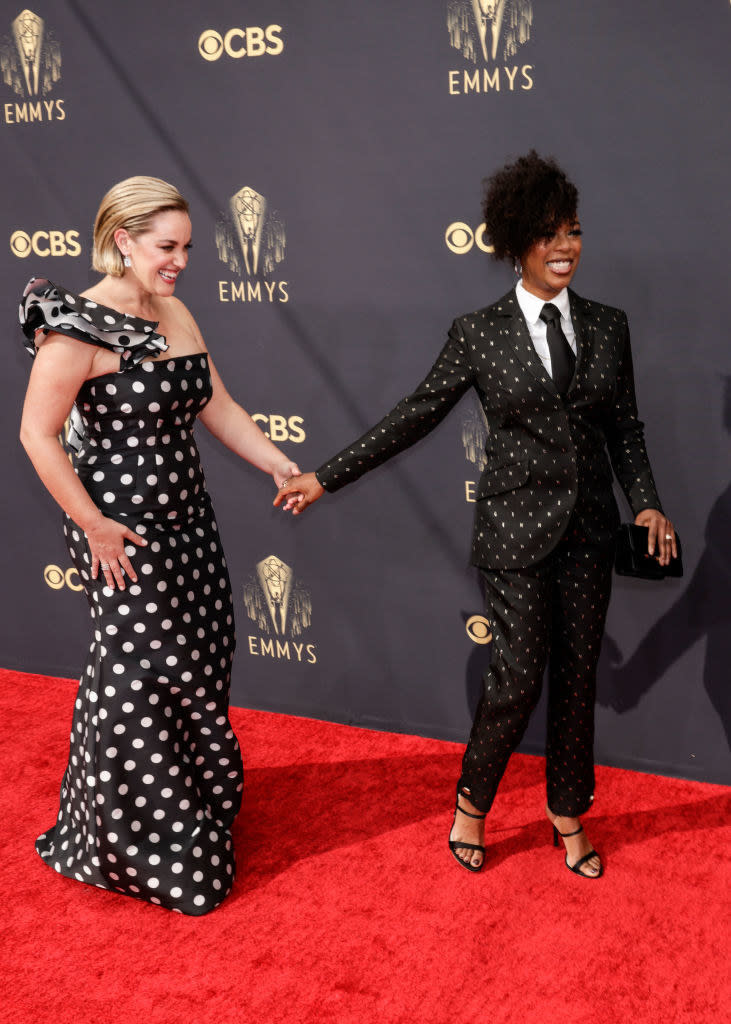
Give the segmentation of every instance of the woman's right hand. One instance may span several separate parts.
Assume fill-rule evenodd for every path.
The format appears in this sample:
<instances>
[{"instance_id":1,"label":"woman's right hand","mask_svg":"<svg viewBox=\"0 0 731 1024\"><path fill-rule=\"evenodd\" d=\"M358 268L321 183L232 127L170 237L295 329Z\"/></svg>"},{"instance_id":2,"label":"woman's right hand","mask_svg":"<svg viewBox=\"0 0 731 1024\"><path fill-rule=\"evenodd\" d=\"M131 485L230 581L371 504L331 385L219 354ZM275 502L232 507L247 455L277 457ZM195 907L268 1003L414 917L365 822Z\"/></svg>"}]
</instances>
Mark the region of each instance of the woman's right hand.
<instances>
[{"instance_id":1,"label":"woman's right hand","mask_svg":"<svg viewBox=\"0 0 731 1024\"><path fill-rule=\"evenodd\" d=\"M299 515L311 504L318 500L325 492L314 473L306 473L299 476L295 476L281 485L273 503L275 507L279 506L286 497L287 499L284 510L292 510L293 515Z\"/></svg>"},{"instance_id":2,"label":"woman's right hand","mask_svg":"<svg viewBox=\"0 0 731 1024\"><path fill-rule=\"evenodd\" d=\"M115 590L115 582L120 591L125 589L124 577L125 573L132 582L137 582L137 575L125 550L125 542L130 541L137 546L147 546L147 541L122 524L101 514L98 519L85 530L92 556L91 578L97 579L100 567L108 587Z\"/></svg>"}]
</instances>

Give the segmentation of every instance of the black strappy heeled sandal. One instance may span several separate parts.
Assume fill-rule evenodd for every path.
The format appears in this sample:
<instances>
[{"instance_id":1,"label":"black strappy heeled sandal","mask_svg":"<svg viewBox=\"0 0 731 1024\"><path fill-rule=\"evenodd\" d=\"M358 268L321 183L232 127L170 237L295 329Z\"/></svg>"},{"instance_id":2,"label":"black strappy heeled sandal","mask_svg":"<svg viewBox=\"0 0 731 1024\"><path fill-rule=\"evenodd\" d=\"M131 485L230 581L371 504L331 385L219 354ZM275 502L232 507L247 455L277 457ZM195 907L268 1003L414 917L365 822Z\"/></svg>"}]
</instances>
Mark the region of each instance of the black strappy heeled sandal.
<instances>
[{"instance_id":1,"label":"black strappy heeled sandal","mask_svg":"<svg viewBox=\"0 0 731 1024\"><path fill-rule=\"evenodd\" d=\"M455 840L449 839L448 842L449 847L454 857L460 865L471 872L475 873L480 872L484 864L485 854L485 847L481 845ZM457 853L457 849L466 849L481 852L484 858L479 865L475 866L470 862L462 859ZM487 813L477 814L466 811L459 806L459 795L457 798L452 828L453 830L456 819L457 812L474 819L484 819Z\"/></svg>"},{"instance_id":2,"label":"black strappy heeled sandal","mask_svg":"<svg viewBox=\"0 0 731 1024\"><path fill-rule=\"evenodd\" d=\"M581 877L594 880L600 878L603 874L604 869L599 856L593 848L590 852L581 857L574 865L570 865L568 859L568 853L566 854L565 863L568 869ZM597 875L585 873L579 869L593 857L597 857L600 861L600 867ZM569 833L561 833L554 824L553 827L553 834L554 846L558 847L559 843L558 841L559 837L565 838L577 835L583 831L583 825L574 831Z\"/></svg>"}]
</instances>

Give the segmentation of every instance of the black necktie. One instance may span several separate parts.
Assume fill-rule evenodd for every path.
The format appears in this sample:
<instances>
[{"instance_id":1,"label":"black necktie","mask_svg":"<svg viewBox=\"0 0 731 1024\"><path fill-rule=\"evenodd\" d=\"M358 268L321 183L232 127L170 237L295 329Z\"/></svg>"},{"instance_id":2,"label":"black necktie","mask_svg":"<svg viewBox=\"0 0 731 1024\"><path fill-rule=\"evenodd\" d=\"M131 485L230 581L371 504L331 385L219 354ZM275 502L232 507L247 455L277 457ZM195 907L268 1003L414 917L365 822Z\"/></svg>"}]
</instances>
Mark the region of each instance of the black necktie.
<instances>
[{"instance_id":1,"label":"black necktie","mask_svg":"<svg viewBox=\"0 0 731 1024\"><path fill-rule=\"evenodd\" d=\"M561 327L561 315L559 309L551 303L545 303L540 314L540 318L546 325L547 342L551 359L552 377L559 393L564 396L567 392L573 376L576 358L574 353Z\"/></svg>"}]
</instances>

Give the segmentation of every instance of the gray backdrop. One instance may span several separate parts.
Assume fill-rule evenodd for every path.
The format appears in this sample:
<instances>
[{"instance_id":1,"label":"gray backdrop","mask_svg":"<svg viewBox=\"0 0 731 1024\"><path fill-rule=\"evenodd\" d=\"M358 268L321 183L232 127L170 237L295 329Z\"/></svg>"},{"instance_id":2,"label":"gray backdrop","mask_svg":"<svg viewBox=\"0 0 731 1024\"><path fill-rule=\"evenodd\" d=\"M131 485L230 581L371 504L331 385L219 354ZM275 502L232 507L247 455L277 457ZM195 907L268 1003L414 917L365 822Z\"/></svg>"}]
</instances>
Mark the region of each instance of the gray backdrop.
<instances>
[{"instance_id":1,"label":"gray backdrop","mask_svg":"<svg viewBox=\"0 0 731 1024\"><path fill-rule=\"evenodd\" d=\"M531 146L557 157L580 186L585 245L576 291L629 311L641 410L659 489L685 543L686 577L658 584L616 580L601 668L596 756L603 763L729 782L728 731L731 371L726 333L729 0L504 1L483 24L470 0L304 0L217 0L162 9L140 1L40 0L29 13L3 0L0 4L3 322L6 326L3 420L3 591L0 664L55 675L77 675L87 646L87 608L62 542L58 513L15 440L29 364L17 326L17 297L31 274L43 274L78 292L90 284L90 231L98 200L113 182L136 173L172 180L191 201L195 250L177 292L196 315L229 389L303 468L314 468L377 419L425 375L454 316L486 304L512 286L512 270L491 262L479 232L481 177ZM470 489L479 474L480 417L470 396L423 444L295 520L271 508L272 482L198 432L236 592L238 637L233 693L236 704L464 740L489 649L477 573L467 565L471 516ZM539 709L522 749L541 751L544 725Z\"/></svg>"}]
</instances>

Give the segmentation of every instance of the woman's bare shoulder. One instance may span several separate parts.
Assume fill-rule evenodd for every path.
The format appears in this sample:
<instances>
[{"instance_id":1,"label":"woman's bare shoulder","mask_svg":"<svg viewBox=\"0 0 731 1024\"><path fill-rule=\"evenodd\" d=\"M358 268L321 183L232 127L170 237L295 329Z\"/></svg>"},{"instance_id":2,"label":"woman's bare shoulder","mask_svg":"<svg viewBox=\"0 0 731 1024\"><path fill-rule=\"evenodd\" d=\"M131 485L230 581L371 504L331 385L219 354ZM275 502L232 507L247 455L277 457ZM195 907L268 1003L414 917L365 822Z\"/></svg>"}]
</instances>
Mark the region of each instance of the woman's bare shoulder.
<instances>
[{"instance_id":1,"label":"woman's bare shoulder","mask_svg":"<svg viewBox=\"0 0 731 1024\"><path fill-rule=\"evenodd\" d=\"M207 351L207 346L204 341L201 331L193 315L185 304L174 295L163 299L163 308L165 317L171 322L175 322L192 336L198 348L202 351Z\"/></svg>"}]
</instances>

